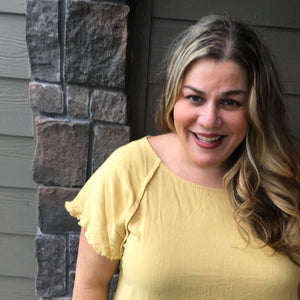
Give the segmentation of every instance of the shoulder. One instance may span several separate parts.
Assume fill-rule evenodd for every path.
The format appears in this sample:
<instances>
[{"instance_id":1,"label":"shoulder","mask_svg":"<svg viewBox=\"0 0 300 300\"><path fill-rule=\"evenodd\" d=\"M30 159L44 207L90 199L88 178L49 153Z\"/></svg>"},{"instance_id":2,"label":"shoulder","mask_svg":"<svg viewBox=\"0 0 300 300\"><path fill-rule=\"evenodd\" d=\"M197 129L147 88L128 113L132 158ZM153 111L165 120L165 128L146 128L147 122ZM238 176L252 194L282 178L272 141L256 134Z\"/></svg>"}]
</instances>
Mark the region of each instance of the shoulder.
<instances>
[{"instance_id":1,"label":"shoulder","mask_svg":"<svg viewBox=\"0 0 300 300\"><path fill-rule=\"evenodd\" d=\"M156 154L161 160L163 163L169 167L173 165L177 158L176 157L178 154L178 139L176 134L172 133L167 133L162 135L154 136L149 138L149 143Z\"/></svg>"},{"instance_id":2,"label":"shoulder","mask_svg":"<svg viewBox=\"0 0 300 300\"><path fill-rule=\"evenodd\" d=\"M148 140L148 136L140 139L133 141L119 148L112 153L100 168L104 167L107 165L110 169L115 167L119 169L125 168L141 167L145 167L149 164L154 164L159 158L155 153L150 144Z\"/></svg>"},{"instance_id":3,"label":"shoulder","mask_svg":"<svg viewBox=\"0 0 300 300\"><path fill-rule=\"evenodd\" d=\"M81 190L77 197L84 199L88 197L92 199L97 199L97 201L107 199L118 199L117 202L121 206L121 202L123 201L126 207L125 202L129 201L128 204L130 206L144 185L143 183L147 180L148 176L159 164L159 159L155 154L150 145L146 137L122 146L113 152L106 160L92 175ZM112 203L116 201L109 201Z\"/></svg>"},{"instance_id":4,"label":"shoulder","mask_svg":"<svg viewBox=\"0 0 300 300\"><path fill-rule=\"evenodd\" d=\"M160 159L152 148L148 141L148 137L145 137L129 143L115 150L99 168L95 172L92 176L89 181L93 181L96 185L99 181L105 181L112 185L113 184L127 186L135 185L136 187L142 183L149 174L154 172L158 167L160 163Z\"/></svg>"}]
</instances>

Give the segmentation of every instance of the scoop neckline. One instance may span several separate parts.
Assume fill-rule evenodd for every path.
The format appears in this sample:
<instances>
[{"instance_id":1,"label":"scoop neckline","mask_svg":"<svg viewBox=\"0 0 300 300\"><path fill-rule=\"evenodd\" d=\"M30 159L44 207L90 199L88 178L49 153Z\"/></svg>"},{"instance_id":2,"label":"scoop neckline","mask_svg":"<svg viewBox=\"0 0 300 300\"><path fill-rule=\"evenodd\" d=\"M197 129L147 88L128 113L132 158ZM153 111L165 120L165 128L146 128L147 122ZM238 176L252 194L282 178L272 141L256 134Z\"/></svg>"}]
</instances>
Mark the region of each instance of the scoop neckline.
<instances>
[{"instance_id":1,"label":"scoop neckline","mask_svg":"<svg viewBox=\"0 0 300 300\"><path fill-rule=\"evenodd\" d=\"M197 184L184 178L177 174L168 167L162 160L153 148L150 143L148 138L153 136L149 135L148 135L144 137L144 139L146 142L147 146L150 150L152 154L159 162L162 167L173 177L178 181L183 183L188 184L195 188L201 189L205 189L215 191L224 192L225 190L225 188L224 187L220 188L207 186L203 185Z\"/></svg>"}]
</instances>

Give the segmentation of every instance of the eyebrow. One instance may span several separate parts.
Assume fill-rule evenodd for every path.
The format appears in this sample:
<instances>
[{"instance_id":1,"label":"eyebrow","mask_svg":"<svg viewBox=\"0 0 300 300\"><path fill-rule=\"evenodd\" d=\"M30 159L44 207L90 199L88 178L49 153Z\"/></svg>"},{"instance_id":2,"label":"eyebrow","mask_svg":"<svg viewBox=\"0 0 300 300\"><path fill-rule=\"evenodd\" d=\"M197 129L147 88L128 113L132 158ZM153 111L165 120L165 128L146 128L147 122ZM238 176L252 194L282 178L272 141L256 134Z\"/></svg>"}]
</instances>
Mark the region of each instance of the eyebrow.
<instances>
[{"instance_id":1,"label":"eyebrow","mask_svg":"<svg viewBox=\"0 0 300 300\"><path fill-rule=\"evenodd\" d=\"M247 92L243 90L231 90L224 92L220 95L224 97L225 96L229 96L242 94L247 95ZM197 94L205 96L206 94L206 93L194 87L189 85L186 85L182 87L185 89L189 89L197 93Z\"/></svg>"}]
</instances>

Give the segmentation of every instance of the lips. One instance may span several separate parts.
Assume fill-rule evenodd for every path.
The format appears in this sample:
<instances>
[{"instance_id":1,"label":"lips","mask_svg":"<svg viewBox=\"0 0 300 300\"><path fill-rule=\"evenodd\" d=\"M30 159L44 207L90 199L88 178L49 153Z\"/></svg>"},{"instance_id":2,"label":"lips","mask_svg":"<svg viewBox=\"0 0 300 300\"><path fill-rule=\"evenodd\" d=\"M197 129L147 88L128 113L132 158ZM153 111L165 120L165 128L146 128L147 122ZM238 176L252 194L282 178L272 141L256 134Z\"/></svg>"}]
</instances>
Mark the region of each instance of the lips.
<instances>
[{"instance_id":1,"label":"lips","mask_svg":"<svg viewBox=\"0 0 300 300\"><path fill-rule=\"evenodd\" d=\"M212 149L217 147L223 142L223 138L226 136L220 135L215 135L209 134L211 135L198 134L193 132L193 134L195 142L199 147L207 149Z\"/></svg>"},{"instance_id":2,"label":"lips","mask_svg":"<svg viewBox=\"0 0 300 300\"><path fill-rule=\"evenodd\" d=\"M224 137L222 136L217 136L209 137L201 135L194 133L194 134L198 140L199 140L206 143L214 143L218 141Z\"/></svg>"}]
</instances>

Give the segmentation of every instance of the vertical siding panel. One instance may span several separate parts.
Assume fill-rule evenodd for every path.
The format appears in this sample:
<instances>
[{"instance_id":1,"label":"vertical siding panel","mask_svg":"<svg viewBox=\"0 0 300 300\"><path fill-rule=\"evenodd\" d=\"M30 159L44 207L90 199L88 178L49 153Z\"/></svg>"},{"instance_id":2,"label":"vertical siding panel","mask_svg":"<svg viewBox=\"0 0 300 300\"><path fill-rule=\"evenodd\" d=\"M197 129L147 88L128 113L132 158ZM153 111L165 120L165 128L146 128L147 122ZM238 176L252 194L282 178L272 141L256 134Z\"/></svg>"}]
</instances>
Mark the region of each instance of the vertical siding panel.
<instances>
[{"instance_id":1,"label":"vertical siding panel","mask_svg":"<svg viewBox=\"0 0 300 300\"><path fill-rule=\"evenodd\" d=\"M179 0L153 0L153 6L151 23L150 60L147 69L149 70L147 82L147 93L145 117L145 125L144 135L157 133L154 129L154 109L158 93L159 80L157 76L158 68L169 41L180 32L203 16L211 13L224 14L241 19L257 27L260 32L277 59L283 78L285 87L289 100L288 112L291 126L296 136L300 139L300 129L298 123L299 101L297 100L300 95L300 19L298 16L300 9L300 2L296 0L280 1L282 0L270 1L261 1L259 0L247 1L241 5L236 5L236 1L216 1L194 0L185 1Z\"/></svg>"},{"instance_id":2,"label":"vertical siding panel","mask_svg":"<svg viewBox=\"0 0 300 300\"><path fill-rule=\"evenodd\" d=\"M214 13L215 14L227 14L234 18L241 19L252 24L264 26L270 26L292 28L300 29L300 17L299 19L300 4L300 0L263 0L265 1L257 0L238 2L235 0L229 0L225 1L219 0L190 0L186 1L180 0L153 0L153 18L157 18L181 20L186 20L197 21L202 16Z\"/></svg>"},{"instance_id":3,"label":"vertical siding panel","mask_svg":"<svg viewBox=\"0 0 300 300\"><path fill-rule=\"evenodd\" d=\"M131 12L129 22L129 40L130 54L128 58L130 67L128 73L128 92L129 120L131 128L131 134L133 139L143 136L145 123L144 122L144 117L146 108L147 88L147 82L148 70L147 70L149 54L150 33L152 4L152 0L144 0L142 1L135 1L135 6L131 7Z\"/></svg>"}]
</instances>

